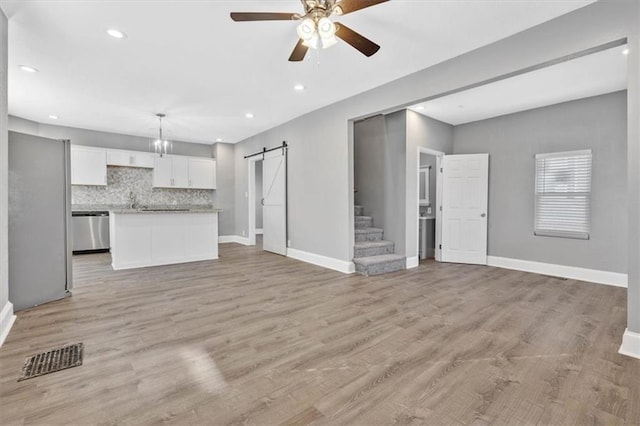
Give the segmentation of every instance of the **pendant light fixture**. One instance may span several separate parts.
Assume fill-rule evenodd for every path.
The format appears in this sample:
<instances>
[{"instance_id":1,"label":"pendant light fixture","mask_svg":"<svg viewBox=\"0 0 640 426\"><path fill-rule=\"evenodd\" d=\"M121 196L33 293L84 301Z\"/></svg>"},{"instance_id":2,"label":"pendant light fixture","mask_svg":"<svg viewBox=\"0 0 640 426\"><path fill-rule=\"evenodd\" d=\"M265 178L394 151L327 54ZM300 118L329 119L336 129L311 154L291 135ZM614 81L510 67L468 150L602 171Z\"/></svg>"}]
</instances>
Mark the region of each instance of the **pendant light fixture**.
<instances>
[{"instance_id":1,"label":"pendant light fixture","mask_svg":"<svg viewBox=\"0 0 640 426\"><path fill-rule=\"evenodd\" d=\"M150 145L150 150L153 149L153 152L162 156L173 152L173 143L163 138L162 120L166 115L162 113L157 113L156 115L159 120L159 137L152 142L153 148Z\"/></svg>"}]
</instances>

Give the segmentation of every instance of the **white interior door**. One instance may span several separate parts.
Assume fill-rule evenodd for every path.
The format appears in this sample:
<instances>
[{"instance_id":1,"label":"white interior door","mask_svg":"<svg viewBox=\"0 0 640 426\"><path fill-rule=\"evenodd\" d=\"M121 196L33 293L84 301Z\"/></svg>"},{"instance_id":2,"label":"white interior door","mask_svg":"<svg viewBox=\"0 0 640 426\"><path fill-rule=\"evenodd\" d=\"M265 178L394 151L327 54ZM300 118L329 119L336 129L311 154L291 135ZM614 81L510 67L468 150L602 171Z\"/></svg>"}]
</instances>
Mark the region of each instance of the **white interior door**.
<instances>
[{"instance_id":1,"label":"white interior door","mask_svg":"<svg viewBox=\"0 0 640 426\"><path fill-rule=\"evenodd\" d=\"M263 173L263 250L286 256L287 245L286 242L286 214L287 210L286 197L286 150L279 149L265 154L262 167Z\"/></svg>"},{"instance_id":2,"label":"white interior door","mask_svg":"<svg viewBox=\"0 0 640 426\"><path fill-rule=\"evenodd\" d=\"M443 180L441 261L446 262L477 264L487 264L487 224L488 202L488 154L474 154L472 155L448 155L443 158Z\"/></svg>"}]
</instances>

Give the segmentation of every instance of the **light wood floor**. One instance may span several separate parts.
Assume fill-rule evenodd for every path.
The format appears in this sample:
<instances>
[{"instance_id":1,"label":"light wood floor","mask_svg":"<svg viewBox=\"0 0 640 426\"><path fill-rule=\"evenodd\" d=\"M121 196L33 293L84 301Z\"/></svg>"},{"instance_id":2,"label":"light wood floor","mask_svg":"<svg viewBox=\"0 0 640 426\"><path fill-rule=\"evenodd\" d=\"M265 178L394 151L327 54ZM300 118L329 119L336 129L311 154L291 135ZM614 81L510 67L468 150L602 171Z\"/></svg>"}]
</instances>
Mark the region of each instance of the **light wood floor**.
<instances>
[{"instance_id":1,"label":"light wood floor","mask_svg":"<svg viewBox=\"0 0 640 426\"><path fill-rule=\"evenodd\" d=\"M108 254L79 257L74 260L76 284L73 297L18 313L18 318L0 354L0 424L145 424L167 422L178 424L449 424L581 424L640 424L640 361L616 354L625 326L626 291L616 288L487 267L426 263L418 268L378 277L348 276L235 244L224 244L218 261L115 272L110 270ZM17 383L24 356L77 340L85 343L84 366Z\"/></svg>"}]
</instances>

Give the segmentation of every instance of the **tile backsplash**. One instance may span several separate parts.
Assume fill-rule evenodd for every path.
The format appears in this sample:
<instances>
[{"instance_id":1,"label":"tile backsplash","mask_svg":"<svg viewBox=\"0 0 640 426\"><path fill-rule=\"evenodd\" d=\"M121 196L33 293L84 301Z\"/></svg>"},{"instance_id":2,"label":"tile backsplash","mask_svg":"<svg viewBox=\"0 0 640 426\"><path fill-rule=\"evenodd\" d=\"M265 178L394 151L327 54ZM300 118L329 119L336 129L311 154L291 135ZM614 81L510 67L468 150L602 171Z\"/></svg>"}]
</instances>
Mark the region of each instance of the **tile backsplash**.
<instances>
[{"instance_id":1,"label":"tile backsplash","mask_svg":"<svg viewBox=\"0 0 640 426\"><path fill-rule=\"evenodd\" d=\"M138 204L143 205L169 205L173 204L186 205L213 205L213 190L152 188L153 170L144 168L116 167L108 166L107 171L107 187L72 185L72 204L109 205L115 205L128 204L130 191L135 194Z\"/></svg>"}]
</instances>

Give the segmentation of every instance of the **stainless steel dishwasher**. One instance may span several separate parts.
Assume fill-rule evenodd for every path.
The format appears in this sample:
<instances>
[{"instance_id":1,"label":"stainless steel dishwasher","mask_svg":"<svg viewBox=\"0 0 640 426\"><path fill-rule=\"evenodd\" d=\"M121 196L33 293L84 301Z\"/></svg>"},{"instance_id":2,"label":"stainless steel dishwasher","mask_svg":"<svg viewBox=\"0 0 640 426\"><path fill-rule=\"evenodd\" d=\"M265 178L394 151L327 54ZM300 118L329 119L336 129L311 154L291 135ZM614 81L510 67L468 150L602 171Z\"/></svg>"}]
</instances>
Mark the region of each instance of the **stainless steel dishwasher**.
<instances>
[{"instance_id":1,"label":"stainless steel dishwasher","mask_svg":"<svg viewBox=\"0 0 640 426\"><path fill-rule=\"evenodd\" d=\"M90 212L72 212L73 252L100 251L108 250L110 248L109 237L109 213L104 211L92 211Z\"/></svg>"}]
</instances>

